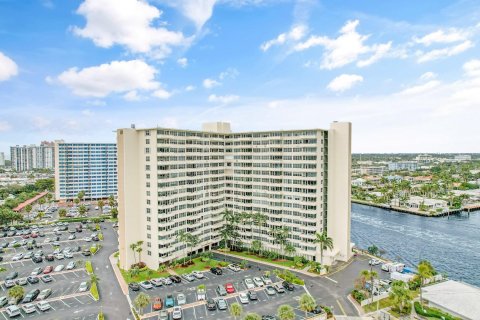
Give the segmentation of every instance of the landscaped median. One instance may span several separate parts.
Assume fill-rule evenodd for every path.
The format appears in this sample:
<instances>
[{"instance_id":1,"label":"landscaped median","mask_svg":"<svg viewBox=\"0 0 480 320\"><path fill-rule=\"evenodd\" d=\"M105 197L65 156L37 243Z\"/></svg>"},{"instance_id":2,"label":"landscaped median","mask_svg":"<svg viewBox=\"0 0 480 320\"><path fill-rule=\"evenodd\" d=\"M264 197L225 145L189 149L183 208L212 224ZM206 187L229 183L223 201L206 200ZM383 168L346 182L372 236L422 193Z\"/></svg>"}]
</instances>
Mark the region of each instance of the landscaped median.
<instances>
[{"instance_id":1,"label":"landscaped median","mask_svg":"<svg viewBox=\"0 0 480 320\"><path fill-rule=\"evenodd\" d=\"M86 272L90 275L90 293L92 297L95 301L98 301L100 297L99 298L99 293L98 289L97 284L99 280L95 273L94 274L93 266L91 262L92 261L86 261L85 264L85 268Z\"/></svg>"},{"instance_id":2,"label":"landscaped median","mask_svg":"<svg viewBox=\"0 0 480 320\"><path fill-rule=\"evenodd\" d=\"M236 256L241 257L257 260L257 261L270 263L278 265L284 267L292 268L296 268L295 262L292 260L281 259L275 258L264 257L254 253L253 252L237 251L217 250L223 253L224 253Z\"/></svg>"}]
</instances>

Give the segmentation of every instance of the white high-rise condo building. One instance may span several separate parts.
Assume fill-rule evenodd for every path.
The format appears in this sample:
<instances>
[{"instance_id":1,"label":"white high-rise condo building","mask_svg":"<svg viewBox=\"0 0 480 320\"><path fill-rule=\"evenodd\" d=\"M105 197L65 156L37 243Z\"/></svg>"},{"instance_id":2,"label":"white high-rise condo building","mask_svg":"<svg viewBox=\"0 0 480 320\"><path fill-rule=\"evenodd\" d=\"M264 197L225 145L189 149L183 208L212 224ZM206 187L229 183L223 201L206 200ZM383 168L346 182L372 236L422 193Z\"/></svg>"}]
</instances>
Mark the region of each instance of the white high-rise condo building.
<instances>
[{"instance_id":1,"label":"white high-rise condo building","mask_svg":"<svg viewBox=\"0 0 480 320\"><path fill-rule=\"evenodd\" d=\"M54 142L42 141L39 146L35 145L14 146L10 148L11 163L11 167L18 172L30 171L34 169L54 169Z\"/></svg>"},{"instance_id":2,"label":"white high-rise condo building","mask_svg":"<svg viewBox=\"0 0 480 320\"><path fill-rule=\"evenodd\" d=\"M55 196L57 200L71 200L77 197L79 192L85 191L85 199L104 199L112 195L116 195L117 189L117 163L116 144L112 143L66 143L62 141L55 141Z\"/></svg>"},{"instance_id":3,"label":"white high-rise condo building","mask_svg":"<svg viewBox=\"0 0 480 320\"><path fill-rule=\"evenodd\" d=\"M239 240L246 246L256 240L261 241L263 249L281 251L270 230L288 227L288 243L294 246L296 255L301 255L311 260L320 261L320 247L314 243L316 233L326 232L333 240L334 249L324 251L324 262L329 264L336 260L347 261L351 256L350 225L351 145L351 122L333 122L329 130L317 129L231 133L229 123L206 123L201 131L159 128L142 129L128 128L117 130L119 235L120 266L127 269L136 261L130 245L144 240L142 260L151 268L156 269L159 264L181 258L188 252L185 245L176 239L181 230L199 237L199 244L192 248L192 252L201 252L218 245L221 241L220 232L224 224L222 212L229 209L233 214L248 213L262 213L267 220L259 226L250 221L238 225Z\"/></svg>"},{"instance_id":4,"label":"white high-rise condo building","mask_svg":"<svg viewBox=\"0 0 480 320\"><path fill-rule=\"evenodd\" d=\"M5 156L4 152L0 152L0 167L4 167L5 165Z\"/></svg>"}]
</instances>

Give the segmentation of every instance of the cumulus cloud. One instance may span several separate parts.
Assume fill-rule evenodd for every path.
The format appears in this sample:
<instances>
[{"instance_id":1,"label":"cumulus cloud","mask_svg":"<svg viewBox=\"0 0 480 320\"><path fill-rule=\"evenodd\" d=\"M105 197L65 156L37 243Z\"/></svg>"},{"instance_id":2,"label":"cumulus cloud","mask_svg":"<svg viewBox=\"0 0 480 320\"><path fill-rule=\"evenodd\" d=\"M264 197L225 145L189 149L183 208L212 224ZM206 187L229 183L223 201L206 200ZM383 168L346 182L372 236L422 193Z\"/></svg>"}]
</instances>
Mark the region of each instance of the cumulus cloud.
<instances>
[{"instance_id":1,"label":"cumulus cloud","mask_svg":"<svg viewBox=\"0 0 480 320\"><path fill-rule=\"evenodd\" d=\"M128 101L138 101L140 100L140 96L139 96L137 91L136 90L132 90L123 95L123 98Z\"/></svg>"},{"instance_id":2,"label":"cumulus cloud","mask_svg":"<svg viewBox=\"0 0 480 320\"><path fill-rule=\"evenodd\" d=\"M473 77L480 77L480 60L476 59L474 59L467 62L463 65L463 70L465 71L466 75Z\"/></svg>"},{"instance_id":3,"label":"cumulus cloud","mask_svg":"<svg viewBox=\"0 0 480 320\"><path fill-rule=\"evenodd\" d=\"M160 88L156 90L152 93L152 97L153 96L160 99L169 99L171 97L172 93L162 88Z\"/></svg>"},{"instance_id":4,"label":"cumulus cloud","mask_svg":"<svg viewBox=\"0 0 480 320\"><path fill-rule=\"evenodd\" d=\"M143 90L150 91L160 89L160 83L156 82L154 78L157 71L155 68L140 60L131 60L129 61L113 61L107 64L82 69L72 68L60 74L57 78L59 82L72 90L74 94L81 96L87 96L101 98L114 93L125 93L134 90Z\"/></svg>"},{"instance_id":5,"label":"cumulus cloud","mask_svg":"<svg viewBox=\"0 0 480 320\"><path fill-rule=\"evenodd\" d=\"M311 35L306 41L295 44L294 51L303 51L318 46L324 47L324 51L322 59L321 68L326 69L333 69L338 68L356 61L359 67L367 66L381 59L387 54L391 47L391 42L383 44L375 44L370 46L365 44L369 36L360 34L355 30L359 24L359 20L353 20L346 23L339 31L340 35L336 38L330 38L326 36ZM360 57L370 53L370 56L362 60L358 61Z\"/></svg>"},{"instance_id":6,"label":"cumulus cloud","mask_svg":"<svg viewBox=\"0 0 480 320\"><path fill-rule=\"evenodd\" d=\"M468 33L463 30L453 28L446 30L438 30L430 33L422 37L413 37L414 42L428 46L439 43L451 43L463 41L467 39Z\"/></svg>"},{"instance_id":7,"label":"cumulus cloud","mask_svg":"<svg viewBox=\"0 0 480 320\"><path fill-rule=\"evenodd\" d=\"M417 58L417 62L422 63L442 58L454 56L459 54L475 46L472 41L468 40L456 45L438 49L431 50L426 52L420 51L416 52Z\"/></svg>"},{"instance_id":8,"label":"cumulus cloud","mask_svg":"<svg viewBox=\"0 0 480 320\"><path fill-rule=\"evenodd\" d=\"M399 93L401 95L413 95L422 94L430 91L435 88L436 88L440 85L440 81L436 80L432 80L425 83L409 87Z\"/></svg>"},{"instance_id":9,"label":"cumulus cloud","mask_svg":"<svg viewBox=\"0 0 480 320\"><path fill-rule=\"evenodd\" d=\"M342 92L350 89L357 84L363 82L363 77L359 75L353 74L342 74L334 79L327 85L327 89L331 91L338 92Z\"/></svg>"},{"instance_id":10,"label":"cumulus cloud","mask_svg":"<svg viewBox=\"0 0 480 320\"><path fill-rule=\"evenodd\" d=\"M189 92L195 90L196 88L196 87L192 85L189 85L185 87L185 91Z\"/></svg>"},{"instance_id":11,"label":"cumulus cloud","mask_svg":"<svg viewBox=\"0 0 480 320\"><path fill-rule=\"evenodd\" d=\"M218 81L210 78L207 78L203 80L203 86L208 89L218 86L222 84Z\"/></svg>"},{"instance_id":12,"label":"cumulus cloud","mask_svg":"<svg viewBox=\"0 0 480 320\"><path fill-rule=\"evenodd\" d=\"M214 94L212 94L208 97L208 101L210 102L224 104L228 104L237 101L239 98L239 96L235 95L228 95L218 96Z\"/></svg>"},{"instance_id":13,"label":"cumulus cloud","mask_svg":"<svg viewBox=\"0 0 480 320\"><path fill-rule=\"evenodd\" d=\"M12 59L0 52L0 81L5 81L18 74L18 69L17 65Z\"/></svg>"},{"instance_id":14,"label":"cumulus cloud","mask_svg":"<svg viewBox=\"0 0 480 320\"><path fill-rule=\"evenodd\" d=\"M305 37L307 31L307 27L304 25L295 25L297 26L292 26L292 27L288 32L279 34L276 38L270 40L263 43L260 47L260 49L264 52L269 50L272 46L282 45L289 41L298 41Z\"/></svg>"},{"instance_id":15,"label":"cumulus cloud","mask_svg":"<svg viewBox=\"0 0 480 320\"><path fill-rule=\"evenodd\" d=\"M188 65L188 59L184 57L182 58L177 59L177 63L183 68L187 67Z\"/></svg>"},{"instance_id":16,"label":"cumulus cloud","mask_svg":"<svg viewBox=\"0 0 480 320\"><path fill-rule=\"evenodd\" d=\"M73 32L82 37L90 39L99 47L108 48L116 44L128 48L131 52L138 53L149 53L153 56L163 58L171 52L171 47L185 45L189 44L190 39L184 37L184 35L180 32L171 31L163 27L155 27L154 24L158 24L157 19L161 17L162 12L154 6L142 0L85 0L78 8L77 13L86 18L86 25L82 28L75 26Z\"/></svg>"}]
</instances>

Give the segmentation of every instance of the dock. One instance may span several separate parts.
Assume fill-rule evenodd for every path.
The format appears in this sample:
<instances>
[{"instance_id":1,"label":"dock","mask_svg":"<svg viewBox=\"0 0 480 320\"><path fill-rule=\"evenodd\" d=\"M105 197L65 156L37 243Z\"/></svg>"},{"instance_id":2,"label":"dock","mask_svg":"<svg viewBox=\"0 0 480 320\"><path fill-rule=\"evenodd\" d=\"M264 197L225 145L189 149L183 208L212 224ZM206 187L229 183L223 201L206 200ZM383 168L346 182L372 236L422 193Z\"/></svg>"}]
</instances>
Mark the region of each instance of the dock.
<instances>
[{"instance_id":1,"label":"dock","mask_svg":"<svg viewBox=\"0 0 480 320\"><path fill-rule=\"evenodd\" d=\"M463 211L470 213L470 211L480 210L480 204L476 204L469 211L466 207L458 209L451 209L447 211L433 214L429 214L428 212L424 212L413 210L407 208L399 207L383 204L377 204L366 201L352 199L350 202L364 205L376 207L388 210L404 213L420 216L427 217L442 217L459 214Z\"/></svg>"}]
</instances>

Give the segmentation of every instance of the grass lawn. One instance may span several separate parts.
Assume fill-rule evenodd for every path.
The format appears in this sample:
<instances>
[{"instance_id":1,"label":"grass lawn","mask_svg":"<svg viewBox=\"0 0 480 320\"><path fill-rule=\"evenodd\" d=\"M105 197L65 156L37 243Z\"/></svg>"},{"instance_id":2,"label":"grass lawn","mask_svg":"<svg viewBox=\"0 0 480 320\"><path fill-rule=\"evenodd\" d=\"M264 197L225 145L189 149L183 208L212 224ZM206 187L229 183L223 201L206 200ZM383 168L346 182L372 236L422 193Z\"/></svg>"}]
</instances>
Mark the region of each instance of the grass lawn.
<instances>
[{"instance_id":1,"label":"grass lawn","mask_svg":"<svg viewBox=\"0 0 480 320\"><path fill-rule=\"evenodd\" d=\"M295 268L295 265L293 261L287 260L273 260L266 258L260 257L254 254L249 254L245 252L228 251L225 252L236 256L244 257L260 261L276 264L285 267Z\"/></svg>"},{"instance_id":2,"label":"grass lawn","mask_svg":"<svg viewBox=\"0 0 480 320\"><path fill-rule=\"evenodd\" d=\"M132 278L129 273L129 272L122 269L120 269L121 273L123 277L127 283L136 282L141 282L145 280L149 280L154 278L165 277L169 276L169 272L159 272L154 270L148 269L142 271L136 276Z\"/></svg>"},{"instance_id":3,"label":"grass lawn","mask_svg":"<svg viewBox=\"0 0 480 320\"><path fill-rule=\"evenodd\" d=\"M202 261L201 258L196 258L192 260L194 264L187 267L181 267L179 266L173 269L175 272L181 275L183 274L190 273L193 271L203 271L212 267L215 267L219 265L219 261L212 259L206 262Z\"/></svg>"},{"instance_id":4,"label":"grass lawn","mask_svg":"<svg viewBox=\"0 0 480 320\"><path fill-rule=\"evenodd\" d=\"M388 307L389 307L393 304L390 298L386 298L379 301L379 305L378 310ZM364 306L363 308L365 312L369 312L376 311L377 309L377 302L375 302Z\"/></svg>"}]
</instances>

